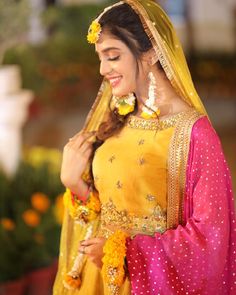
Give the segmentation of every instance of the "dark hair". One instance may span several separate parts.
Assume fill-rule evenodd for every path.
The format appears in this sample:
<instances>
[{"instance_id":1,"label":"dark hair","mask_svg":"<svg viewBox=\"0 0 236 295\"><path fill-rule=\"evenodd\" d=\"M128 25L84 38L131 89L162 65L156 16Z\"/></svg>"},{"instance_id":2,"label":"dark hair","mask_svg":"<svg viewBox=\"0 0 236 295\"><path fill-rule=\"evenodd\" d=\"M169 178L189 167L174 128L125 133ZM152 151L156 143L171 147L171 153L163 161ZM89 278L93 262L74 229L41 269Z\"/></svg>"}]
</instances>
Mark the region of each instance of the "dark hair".
<instances>
[{"instance_id":1,"label":"dark hair","mask_svg":"<svg viewBox=\"0 0 236 295\"><path fill-rule=\"evenodd\" d=\"M152 44L144 30L143 26L139 17L133 9L128 4L124 3L108 10L100 19L99 22L103 30L107 31L120 40L126 44L128 48L132 51L137 60L139 59L142 53L146 52L152 48Z\"/></svg>"},{"instance_id":2,"label":"dark hair","mask_svg":"<svg viewBox=\"0 0 236 295\"><path fill-rule=\"evenodd\" d=\"M137 65L137 72L138 70L138 62L142 54L146 52L152 48L152 44L144 29L141 21L139 17L135 11L127 4L125 3L120 5L113 7L103 14L99 21L103 31L105 31L109 33L126 44L133 54L136 59ZM116 109L114 110L110 110L107 120L100 125L97 134L97 140L94 144L94 151L109 137L115 134L120 131L124 124L127 116L123 116L119 115ZM91 175L92 177L92 170Z\"/></svg>"}]
</instances>

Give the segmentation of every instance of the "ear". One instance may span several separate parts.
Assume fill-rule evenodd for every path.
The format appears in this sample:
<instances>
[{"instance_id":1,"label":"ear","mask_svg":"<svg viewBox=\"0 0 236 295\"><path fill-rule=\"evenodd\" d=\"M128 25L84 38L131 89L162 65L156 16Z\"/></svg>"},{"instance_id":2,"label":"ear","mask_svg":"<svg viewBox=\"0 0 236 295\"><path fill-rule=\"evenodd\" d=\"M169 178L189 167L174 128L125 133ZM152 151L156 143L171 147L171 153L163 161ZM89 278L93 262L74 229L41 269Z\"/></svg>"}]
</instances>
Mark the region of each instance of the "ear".
<instances>
[{"instance_id":1,"label":"ear","mask_svg":"<svg viewBox=\"0 0 236 295\"><path fill-rule=\"evenodd\" d=\"M143 53L142 60L146 62L151 66L157 63L158 59L157 54L153 48L147 51L148 52Z\"/></svg>"}]
</instances>

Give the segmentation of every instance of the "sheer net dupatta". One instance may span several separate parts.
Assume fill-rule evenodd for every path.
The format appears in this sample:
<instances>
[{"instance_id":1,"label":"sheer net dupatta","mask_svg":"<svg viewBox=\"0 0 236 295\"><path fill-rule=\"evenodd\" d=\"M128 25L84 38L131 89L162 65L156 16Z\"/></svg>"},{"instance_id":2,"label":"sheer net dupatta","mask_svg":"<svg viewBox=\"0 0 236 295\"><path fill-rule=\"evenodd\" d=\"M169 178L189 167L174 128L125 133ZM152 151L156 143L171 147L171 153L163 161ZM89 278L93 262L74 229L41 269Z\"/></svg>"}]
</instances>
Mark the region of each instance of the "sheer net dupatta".
<instances>
[{"instance_id":1,"label":"sheer net dupatta","mask_svg":"<svg viewBox=\"0 0 236 295\"><path fill-rule=\"evenodd\" d=\"M103 80L96 98L94 103L86 119L86 121L83 127L84 131L97 131L100 125L106 118L106 116L110 110L110 107L109 107L112 95L111 87L109 82L105 79L103 79Z\"/></svg>"}]
</instances>

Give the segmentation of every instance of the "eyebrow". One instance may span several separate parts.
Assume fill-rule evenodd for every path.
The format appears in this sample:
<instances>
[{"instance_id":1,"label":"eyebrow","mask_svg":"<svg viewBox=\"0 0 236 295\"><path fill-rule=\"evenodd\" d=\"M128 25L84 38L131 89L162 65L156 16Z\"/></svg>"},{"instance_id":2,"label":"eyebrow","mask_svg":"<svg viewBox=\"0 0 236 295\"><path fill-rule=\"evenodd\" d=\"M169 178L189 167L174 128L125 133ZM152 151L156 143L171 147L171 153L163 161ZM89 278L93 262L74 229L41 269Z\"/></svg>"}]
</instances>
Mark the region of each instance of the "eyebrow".
<instances>
[{"instance_id":1,"label":"eyebrow","mask_svg":"<svg viewBox=\"0 0 236 295\"><path fill-rule=\"evenodd\" d=\"M103 48L102 53L106 53L111 50L120 50L120 48L114 47L109 47L104 49ZM98 53L97 50L96 52Z\"/></svg>"}]
</instances>

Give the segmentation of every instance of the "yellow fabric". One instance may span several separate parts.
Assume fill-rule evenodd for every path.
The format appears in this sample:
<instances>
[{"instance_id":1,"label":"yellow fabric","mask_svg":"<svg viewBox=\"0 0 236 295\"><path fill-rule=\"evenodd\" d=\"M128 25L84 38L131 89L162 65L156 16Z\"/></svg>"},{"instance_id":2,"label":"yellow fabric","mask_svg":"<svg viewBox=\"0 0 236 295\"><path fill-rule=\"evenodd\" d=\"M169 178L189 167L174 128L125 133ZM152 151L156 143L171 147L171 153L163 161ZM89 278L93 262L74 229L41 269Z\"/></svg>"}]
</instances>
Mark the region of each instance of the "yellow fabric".
<instances>
[{"instance_id":1,"label":"yellow fabric","mask_svg":"<svg viewBox=\"0 0 236 295\"><path fill-rule=\"evenodd\" d=\"M96 152L93 163L93 171L95 179L95 183L103 206L107 204L112 197L113 203L120 215L124 211L133 216L145 216L144 220L149 226L149 215L150 217L159 205L163 212L166 213L167 199L167 163L168 149L171 137L174 131L174 126L161 131L154 130L134 129L128 125L123 128L119 134L108 139ZM73 221L66 213L66 218L63 225L58 274L54 286L54 295L97 295L110 294L104 287L100 271L90 261L86 260L81 276L82 280L82 284L80 290L67 290L63 285L62 281L67 272L71 270L75 257L77 254L79 241L83 239L86 231L79 224L73 223ZM119 294L123 295L131 294L131 289L129 281L127 277ZM95 227L95 235L102 236L99 220ZM146 233L145 224L141 224L141 230L139 232ZM123 222L124 215L123 214L120 220L120 226ZM121 187L116 185L120 181ZM129 234L136 234L137 232L132 232ZM69 226L72 221L73 227Z\"/></svg>"},{"instance_id":2,"label":"yellow fabric","mask_svg":"<svg viewBox=\"0 0 236 295\"><path fill-rule=\"evenodd\" d=\"M173 131L172 128L158 132L154 130L145 130L139 129L135 130L126 126L118 135L108 138L105 142L96 152L93 163L93 172L95 179L95 185L99 193L102 204L108 203L111 198L118 211L127 210L134 214L143 215L149 215L153 209L153 203L158 202L162 208L166 208L166 164L169 141ZM155 201L152 202L148 201L148 195L155 196Z\"/></svg>"}]
</instances>

